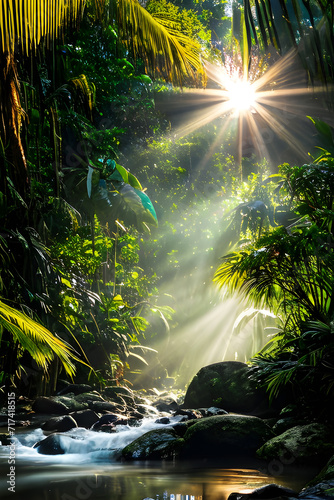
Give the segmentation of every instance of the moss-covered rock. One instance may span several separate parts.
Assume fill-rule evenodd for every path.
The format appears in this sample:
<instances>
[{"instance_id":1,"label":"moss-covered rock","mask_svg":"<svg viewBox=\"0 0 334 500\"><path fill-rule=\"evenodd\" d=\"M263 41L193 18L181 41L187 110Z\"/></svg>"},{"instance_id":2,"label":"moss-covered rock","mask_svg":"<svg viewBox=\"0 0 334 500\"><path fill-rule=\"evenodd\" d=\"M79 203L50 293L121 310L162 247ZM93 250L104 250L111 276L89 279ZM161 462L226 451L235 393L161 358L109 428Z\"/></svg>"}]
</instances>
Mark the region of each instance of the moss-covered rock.
<instances>
[{"instance_id":1,"label":"moss-covered rock","mask_svg":"<svg viewBox=\"0 0 334 500\"><path fill-rule=\"evenodd\" d=\"M256 381L250 378L251 370L245 363L230 361L217 363L201 368L191 382L185 395L184 408L217 407L225 410L231 412L256 415L269 414L270 410L268 396L264 389L257 387Z\"/></svg>"},{"instance_id":2,"label":"moss-covered rock","mask_svg":"<svg viewBox=\"0 0 334 500\"><path fill-rule=\"evenodd\" d=\"M334 496L334 480L328 480L315 484L314 486L310 486L303 489L300 493L298 497L301 500L332 500Z\"/></svg>"},{"instance_id":3,"label":"moss-covered rock","mask_svg":"<svg viewBox=\"0 0 334 500\"><path fill-rule=\"evenodd\" d=\"M96 391L92 391L88 393L82 393L74 397L77 402L88 404L93 401L105 401L101 395Z\"/></svg>"},{"instance_id":4,"label":"moss-covered rock","mask_svg":"<svg viewBox=\"0 0 334 500\"><path fill-rule=\"evenodd\" d=\"M312 481L308 483L308 486L313 486L319 483L326 481L334 481L334 456L332 456L323 468L319 473Z\"/></svg>"},{"instance_id":5,"label":"moss-covered rock","mask_svg":"<svg viewBox=\"0 0 334 500\"><path fill-rule=\"evenodd\" d=\"M306 463L315 463L315 460L321 467L321 462L325 463L334 452L334 438L327 426L319 423L312 423L305 425L299 425L291 428L279 435L271 439L267 442L257 451L257 455L262 459L267 460L280 460L291 463L296 465Z\"/></svg>"},{"instance_id":6,"label":"moss-covered rock","mask_svg":"<svg viewBox=\"0 0 334 500\"><path fill-rule=\"evenodd\" d=\"M127 460L151 460L170 459L174 457L182 444L182 439L180 439L173 428L163 428L161 429L156 429L148 432L138 438L127 446L122 451L122 457Z\"/></svg>"},{"instance_id":7,"label":"moss-covered rock","mask_svg":"<svg viewBox=\"0 0 334 500\"><path fill-rule=\"evenodd\" d=\"M75 396L71 394L66 394L68 395L60 396L54 396L54 400L58 402L63 403L67 407L69 412L78 411L86 409L89 405L87 403L81 400L82 401L77 401L77 396Z\"/></svg>"},{"instance_id":8,"label":"moss-covered rock","mask_svg":"<svg viewBox=\"0 0 334 500\"><path fill-rule=\"evenodd\" d=\"M42 396L37 398L32 405L32 410L37 413L49 414L64 415L68 413L69 409L67 405L60 401L58 401L56 397L46 397Z\"/></svg>"},{"instance_id":9,"label":"moss-covered rock","mask_svg":"<svg viewBox=\"0 0 334 500\"><path fill-rule=\"evenodd\" d=\"M192 458L205 459L211 459L213 458L224 459L237 456L255 456L256 450L275 435L264 421L257 417L240 415L222 415L203 418L197 421L190 426L184 436L184 444L180 453L181 458L194 459Z\"/></svg>"}]
</instances>

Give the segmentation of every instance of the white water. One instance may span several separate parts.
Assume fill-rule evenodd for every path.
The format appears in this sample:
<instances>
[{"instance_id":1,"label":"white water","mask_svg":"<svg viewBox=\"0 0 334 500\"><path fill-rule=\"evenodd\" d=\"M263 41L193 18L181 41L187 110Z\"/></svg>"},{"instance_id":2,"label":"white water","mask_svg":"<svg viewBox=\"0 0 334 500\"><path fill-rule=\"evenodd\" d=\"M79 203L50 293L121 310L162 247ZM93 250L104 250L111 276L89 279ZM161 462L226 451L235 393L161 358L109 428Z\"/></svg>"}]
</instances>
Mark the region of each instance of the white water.
<instances>
[{"instance_id":1,"label":"white water","mask_svg":"<svg viewBox=\"0 0 334 500\"><path fill-rule=\"evenodd\" d=\"M156 419L149 418L143 419L140 426L134 426L122 425L116 426L116 431L111 433L91 431L84 428L75 428L69 431L60 433L60 444L65 453L56 455L45 455L38 453L37 449L33 447L36 443L46 438L46 437L41 429L36 429L30 432L18 433L14 439L16 457L21 461L49 462L63 464L85 463L100 462L105 460L112 461L116 460L120 450L145 433L154 429L171 426L178 422L182 416L170 418L170 424L163 425L155 423ZM7 447L0 447L0 457L5 458L8 454Z\"/></svg>"},{"instance_id":2,"label":"white water","mask_svg":"<svg viewBox=\"0 0 334 500\"><path fill-rule=\"evenodd\" d=\"M126 463L122 464L117 461L121 449L148 431L173 425L183 417L170 418L171 423L166 426L155 423L156 417L144 419L139 427L118 426L113 434L77 428L61 434L61 445L66 453L57 455L47 455L39 454L33 445L46 437L41 429L17 432L15 438L15 499L20 500L93 500L141 500L148 498L170 500L227 500L229 495L233 491L249 492L258 487L272 482L293 487L297 492L304 484L304 480L295 477L293 483L290 477L271 478L265 471L206 468L191 463L155 462ZM13 494L8 488L9 457L12 447L0 445L0 500L13 499Z\"/></svg>"}]
</instances>

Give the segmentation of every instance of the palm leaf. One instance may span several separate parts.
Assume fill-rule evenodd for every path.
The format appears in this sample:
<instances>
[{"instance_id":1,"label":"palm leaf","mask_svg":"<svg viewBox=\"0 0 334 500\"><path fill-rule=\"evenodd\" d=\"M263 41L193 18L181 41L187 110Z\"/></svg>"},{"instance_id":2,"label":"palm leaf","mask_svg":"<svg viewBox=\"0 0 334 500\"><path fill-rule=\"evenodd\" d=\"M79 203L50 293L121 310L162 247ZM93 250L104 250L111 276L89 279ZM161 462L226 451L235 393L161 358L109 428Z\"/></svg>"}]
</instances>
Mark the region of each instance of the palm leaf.
<instances>
[{"instance_id":1,"label":"palm leaf","mask_svg":"<svg viewBox=\"0 0 334 500\"><path fill-rule=\"evenodd\" d=\"M117 0L117 22L123 36L123 40L135 57L140 56L145 63L147 69L154 73L157 71L165 78L177 83L181 84L183 80L184 76L194 76L194 70L202 70L202 65L199 52L199 45L175 29L169 20L153 16L143 8L137 0Z\"/></svg>"},{"instance_id":2,"label":"palm leaf","mask_svg":"<svg viewBox=\"0 0 334 500\"><path fill-rule=\"evenodd\" d=\"M38 366L42 367L46 371L50 362L57 356L60 360L67 374L72 377L75 372L75 367L72 360L80 361L72 352L71 348L55 336L46 328L28 316L0 301L0 330L5 329L10 332L15 343L18 342L22 348L28 352L36 362Z\"/></svg>"},{"instance_id":3,"label":"palm leaf","mask_svg":"<svg viewBox=\"0 0 334 500\"><path fill-rule=\"evenodd\" d=\"M11 0L5 0L1 3L0 10L0 29L1 33L0 42L0 52L4 53L13 53L16 45L21 47L22 52L28 54L37 47L43 38L46 39L47 45L50 46L51 41L58 38L65 26L71 22L75 22L81 16L85 2L84 0L18 0L14 2Z\"/></svg>"}]
</instances>

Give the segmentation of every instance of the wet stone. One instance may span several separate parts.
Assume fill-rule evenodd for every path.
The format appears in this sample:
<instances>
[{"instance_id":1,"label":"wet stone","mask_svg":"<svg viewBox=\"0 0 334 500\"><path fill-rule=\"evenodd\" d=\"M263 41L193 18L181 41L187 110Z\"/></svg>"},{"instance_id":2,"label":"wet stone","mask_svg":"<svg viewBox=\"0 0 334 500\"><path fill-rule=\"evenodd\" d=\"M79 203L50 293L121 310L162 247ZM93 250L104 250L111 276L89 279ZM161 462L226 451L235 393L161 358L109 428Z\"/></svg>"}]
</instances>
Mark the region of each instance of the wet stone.
<instances>
[{"instance_id":1,"label":"wet stone","mask_svg":"<svg viewBox=\"0 0 334 500\"><path fill-rule=\"evenodd\" d=\"M47 420L41 427L44 433L64 432L74 428L77 427L77 423L73 417L69 415L58 417L53 417Z\"/></svg>"}]
</instances>

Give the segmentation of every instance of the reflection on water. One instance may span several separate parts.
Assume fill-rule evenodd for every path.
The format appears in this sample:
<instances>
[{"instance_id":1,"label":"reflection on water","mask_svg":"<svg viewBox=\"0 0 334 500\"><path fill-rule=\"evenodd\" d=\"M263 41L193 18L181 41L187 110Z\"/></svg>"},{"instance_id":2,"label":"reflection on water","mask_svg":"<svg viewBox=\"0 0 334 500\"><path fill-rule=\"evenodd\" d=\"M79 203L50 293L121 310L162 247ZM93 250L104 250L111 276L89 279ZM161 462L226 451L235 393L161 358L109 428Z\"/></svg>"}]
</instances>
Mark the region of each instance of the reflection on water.
<instances>
[{"instance_id":1,"label":"reflection on water","mask_svg":"<svg viewBox=\"0 0 334 500\"><path fill-rule=\"evenodd\" d=\"M273 482L299 491L310 478L307 471L289 470L285 467L279 476L273 479L263 471L248 469L238 469L233 465L229 465L225 468L219 468L217 464L189 463L153 462L121 463L116 460L115 450L122 448L138 436L158 425L148 419L138 428L120 427L116 433L111 434L99 433L78 428L61 434L64 455L40 455L32 445L45 437L41 429L29 430L17 433L12 446L0 446L0 500L14 499L19 500L141 500L145 499L162 500L226 500L231 492L249 492L256 488ZM15 454L15 494L7 489L10 469L9 459Z\"/></svg>"},{"instance_id":2,"label":"reflection on water","mask_svg":"<svg viewBox=\"0 0 334 500\"><path fill-rule=\"evenodd\" d=\"M99 464L93 463L89 465L53 464L48 460L43 466L42 461L26 463L16 463L16 483L15 500L142 500L147 498L157 500L226 500L231 492L249 492L256 488L272 482L293 487L298 490L304 485L299 480L293 486L290 481L281 477L277 480L254 470L212 469L206 469L176 464L160 464L148 463L143 465ZM0 490L2 500L13 498L13 494L7 490L6 479L6 468L4 462L0 470L1 474Z\"/></svg>"}]
</instances>

